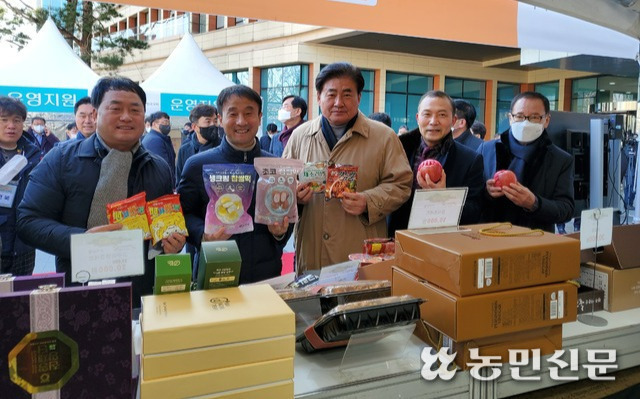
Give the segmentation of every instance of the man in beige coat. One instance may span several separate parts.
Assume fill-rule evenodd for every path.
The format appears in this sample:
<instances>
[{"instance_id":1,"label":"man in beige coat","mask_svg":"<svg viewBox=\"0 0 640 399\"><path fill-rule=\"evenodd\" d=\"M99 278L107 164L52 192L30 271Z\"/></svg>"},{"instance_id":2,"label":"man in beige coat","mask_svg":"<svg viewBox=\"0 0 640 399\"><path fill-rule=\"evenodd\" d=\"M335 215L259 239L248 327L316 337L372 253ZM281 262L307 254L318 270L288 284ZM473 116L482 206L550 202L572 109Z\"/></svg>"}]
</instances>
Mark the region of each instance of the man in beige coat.
<instances>
[{"instance_id":1,"label":"man in beige coat","mask_svg":"<svg viewBox=\"0 0 640 399\"><path fill-rule=\"evenodd\" d=\"M410 196L412 182L412 172L401 144L394 132L383 124L369 119L358 110L364 79L359 69L348 63L334 63L323 68L317 76L315 84L322 115L302 125L295 130L284 151L283 157L299 159L305 162L327 161L337 164L348 164L358 166L357 193L345 193L343 200L333 199L326 201L322 193L313 194L306 183L298 187L298 203L302 205L302 212L295 231L296 255L296 268L298 273L345 261L350 253L361 252L364 238L387 237L386 216L401 206Z\"/></svg>"}]
</instances>

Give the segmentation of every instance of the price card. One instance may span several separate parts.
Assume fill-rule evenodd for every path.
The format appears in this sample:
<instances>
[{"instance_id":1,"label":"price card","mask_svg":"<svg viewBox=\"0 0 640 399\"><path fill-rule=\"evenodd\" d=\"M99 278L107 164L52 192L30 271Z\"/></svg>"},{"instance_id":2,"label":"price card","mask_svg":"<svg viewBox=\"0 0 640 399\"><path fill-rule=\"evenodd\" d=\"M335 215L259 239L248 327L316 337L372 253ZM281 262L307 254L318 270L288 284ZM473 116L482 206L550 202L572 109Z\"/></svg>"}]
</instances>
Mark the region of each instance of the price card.
<instances>
[{"instance_id":1,"label":"price card","mask_svg":"<svg viewBox=\"0 0 640 399\"><path fill-rule=\"evenodd\" d=\"M466 198L467 192L467 188L449 188L442 189L416 190L413 201L408 226L409 229L421 229L451 227L457 227L459 223L462 211Z\"/></svg>"},{"instance_id":2,"label":"price card","mask_svg":"<svg viewBox=\"0 0 640 399\"><path fill-rule=\"evenodd\" d=\"M122 230L107 232L76 234L71 236L71 262L72 282L79 282L84 283L90 280L99 280L144 274L143 237L143 232L139 229L132 230Z\"/></svg>"},{"instance_id":3,"label":"price card","mask_svg":"<svg viewBox=\"0 0 640 399\"><path fill-rule=\"evenodd\" d=\"M599 208L593 209L583 210L581 214L580 240L581 246L581 250L605 246L611 244L612 240L613 216L613 208Z\"/></svg>"}]
</instances>

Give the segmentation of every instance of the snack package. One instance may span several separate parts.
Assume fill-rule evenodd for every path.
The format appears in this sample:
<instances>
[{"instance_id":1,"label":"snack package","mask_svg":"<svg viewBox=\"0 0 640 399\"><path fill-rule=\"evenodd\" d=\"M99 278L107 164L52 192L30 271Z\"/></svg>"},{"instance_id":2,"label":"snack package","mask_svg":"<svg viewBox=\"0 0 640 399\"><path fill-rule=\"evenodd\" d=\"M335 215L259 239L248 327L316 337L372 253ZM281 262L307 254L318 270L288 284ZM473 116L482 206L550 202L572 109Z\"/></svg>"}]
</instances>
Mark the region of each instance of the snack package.
<instances>
[{"instance_id":1,"label":"snack package","mask_svg":"<svg viewBox=\"0 0 640 399\"><path fill-rule=\"evenodd\" d=\"M370 255L395 255L395 240L392 238L373 238L369 239L365 239L363 247L363 253Z\"/></svg>"},{"instance_id":2,"label":"snack package","mask_svg":"<svg viewBox=\"0 0 640 399\"><path fill-rule=\"evenodd\" d=\"M164 238L169 236L174 232L187 236L188 234L185 221L181 207L179 194L169 194L148 202L147 201L146 212L151 233L153 246Z\"/></svg>"},{"instance_id":3,"label":"snack package","mask_svg":"<svg viewBox=\"0 0 640 399\"><path fill-rule=\"evenodd\" d=\"M299 160L264 157L254 159L254 165L259 177L257 184L255 219L255 223L266 224L268 225L277 222L282 222L286 215L290 224L298 221L298 213L296 193L297 179L297 175L303 168L303 162Z\"/></svg>"},{"instance_id":4,"label":"snack package","mask_svg":"<svg viewBox=\"0 0 640 399\"><path fill-rule=\"evenodd\" d=\"M118 223L123 225L123 229L133 230L134 229L139 229L143 230L144 240L151 239L151 235L149 225L145 211L146 201L146 192L142 192L129 198L109 204L106 207L108 220L110 224Z\"/></svg>"},{"instance_id":5,"label":"snack package","mask_svg":"<svg viewBox=\"0 0 640 399\"><path fill-rule=\"evenodd\" d=\"M343 165L336 164L332 165L329 165L327 169L327 177L325 195L325 199L339 198L343 198L343 193L348 192L355 193L357 185L357 175L358 167L351 165Z\"/></svg>"},{"instance_id":6,"label":"snack package","mask_svg":"<svg viewBox=\"0 0 640 399\"><path fill-rule=\"evenodd\" d=\"M321 162L313 162L305 163L304 167L302 171L299 175L299 179L300 183L309 183L309 188L310 186L312 192L317 193L322 193L326 190L327 170L327 161Z\"/></svg>"},{"instance_id":7,"label":"snack package","mask_svg":"<svg viewBox=\"0 0 640 399\"><path fill-rule=\"evenodd\" d=\"M227 234L236 234L253 231L253 218L247 213L252 201L255 176L254 166L250 164L211 164L203 166L203 176L205 188L210 200L206 211L204 233L211 234L218 230L220 226L224 226Z\"/></svg>"}]
</instances>

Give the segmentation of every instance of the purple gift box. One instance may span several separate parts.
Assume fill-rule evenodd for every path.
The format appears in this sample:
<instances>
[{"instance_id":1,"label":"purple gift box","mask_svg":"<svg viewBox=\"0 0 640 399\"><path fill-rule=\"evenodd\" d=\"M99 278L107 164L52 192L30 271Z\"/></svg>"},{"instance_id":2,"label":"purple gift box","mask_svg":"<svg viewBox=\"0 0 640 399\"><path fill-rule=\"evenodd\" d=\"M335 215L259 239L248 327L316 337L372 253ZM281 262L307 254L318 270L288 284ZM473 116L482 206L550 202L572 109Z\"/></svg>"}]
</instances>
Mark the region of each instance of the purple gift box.
<instances>
[{"instance_id":1,"label":"purple gift box","mask_svg":"<svg viewBox=\"0 0 640 399\"><path fill-rule=\"evenodd\" d=\"M13 293L0 296L0 360L0 396L14 398L31 398L32 394L45 392L60 395L45 397L72 398L131 398L132 391L131 283L121 283L109 285L65 288L45 287L29 292Z\"/></svg>"},{"instance_id":2,"label":"purple gift box","mask_svg":"<svg viewBox=\"0 0 640 399\"><path fill-rule=\"evenodd\" d=\"M21 276L0 275L0 294L15 292L36 290L40 285L55 285L61 288L65 286L65 273L50 273L45 274Z\"/></svg>"}]
</instances>

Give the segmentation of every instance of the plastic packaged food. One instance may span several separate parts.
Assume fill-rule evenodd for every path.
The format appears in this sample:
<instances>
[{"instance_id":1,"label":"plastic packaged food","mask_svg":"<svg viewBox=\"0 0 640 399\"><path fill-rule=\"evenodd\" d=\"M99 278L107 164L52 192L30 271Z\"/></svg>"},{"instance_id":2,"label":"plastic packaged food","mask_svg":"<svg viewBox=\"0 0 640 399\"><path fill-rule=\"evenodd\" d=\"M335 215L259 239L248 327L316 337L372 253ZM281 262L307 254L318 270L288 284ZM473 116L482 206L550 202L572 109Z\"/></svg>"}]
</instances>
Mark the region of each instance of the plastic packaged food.
<instances>
[{"instance_id":1,"label":"plastic packaged food","mask_svg":"<svg viewBox=\"0 0 640 399\"><path fill-rule=\"evenodd\" d=\"M281 289L275 290L278 294L283 300L287 302L291 301L304 300L315 297L320 295L312 290L301 288L284 288L286 289Z\"/></svg>"},{"instance_id":2,"label":"plastic packaged food","mask_svg":"<svg viewBox=\"0 0 640 399\"><path fill-rule=\"evenodd\" d=\"M300 183L309 183L309 186L312 192L317 193L324 193L326 188L327 172L327 162L326 161L322 162L313 162L305 163L304 167L302 171L299 175L299 179Z\"/></svg>"},{"instance_id":3,"label":"plastic packaged food","mask_svg":"<svg viewBox=\"0 0 640 399\"><path fill-rule=\"evenodd\" d=\"M256 189L256 208L254 222L268 225L283 221L284 217L288 217L289 223L295 223L298 219L298 211L296 195L297 176L303 167L303 162L299 160L263 157L254 159L254 165L259 177Z\"/></svg>"},{"instance_id":4,"label":"plastic packaged food","mask_svg":"<svg viewBox=\"0 0 640 399\"><path fill-rule=\"evenodd\" d=\"M327 200L333 198L343 198L345 192L355 193L357 186L357 177L358 167L351 165L343 165L336 164L332 165L329 165L327 169L327 180L326 184L325 197Z\"/></svg>"},{"instance_id":5,"label":"plastic packaged food","mask_svg":"<svg viewBox=\"0 0 640 399\"><path fill-rule=\"evenodd\" d=\"M296 339L302 346L305 351L309 352L348 345L350 335L378 330L393 326L400 326L410 324L420 319L420 304L425 302L421 299L417 299L408 295L404 295L354 302L337 306L317 320L314 324L306 328L303 334L299 334Z\"/></svg>"},{"instance_id":6,"label":"plastic packaged food","mask_svg":"<svg viewBox=\"0 0 640 399\"><path fill-rule=\"evenodd\" d=\"M361 280L359 281L336 283L321 288L319 292L321 296L320 301L322 313L326 313L337 306L347 303L372 299L387 297L391 295L391 283L386 280Z\"/></svg>"},{"instance_id":7,"label":"plastic packaged food","mask_svg":"<svg viewBox=\"0 0 640 399\"><path fill-rule=\"evenodd\" d=\"M133 230L134 229L140 229L143 231L144 239L151 239L151 234L145 210L146 204L146 192L142 192L126 199L109 204L106 205L107 217L110 224L118 223L123 225L123 229Z\"/></svg>"},{"instance_id":8,"label":"plastic packaged food","mask_svg":"<svg viewBox=\"0 0 640 399\"><path fill-rule=\"evenodd\" d=\"M255 177L255 171L252 164L211 164L203 166L203 176L205 188L209 198L206 212L204 233L211 234L218 230L221 226L225 226L225 232L229 234L236 234L253 231L253 219L247 212L252 202Z\"/></svg>"},{"instance_id":9,"label":"plastic packaged food","mask_svg":"<svg viewBox=\"0 0 640 399\"><path fill-rule=\"evenodd\" d=\"M180 202L180 198L179 194L169 194L148 202L147 201L146 212L151 233L153 245L175 232L188 236L186 225Z\"/></svg>"},{"instance_id":10,"label":"plastic packaged food","mask_svg":"<svg viewBox=\"0 0 640 399\"><path fill-rule=\"evenodd\" d=\"M375 238L371 239L364 239L363 253L370 255L379 255L383 254L388 255L395 255L395 240L392 238Z\"/></svg>"}]
</instances>

